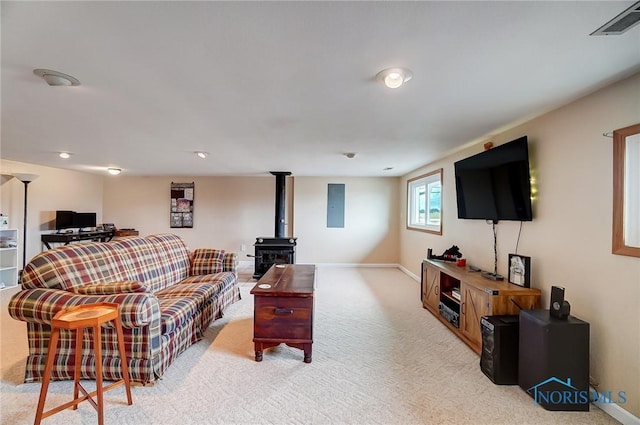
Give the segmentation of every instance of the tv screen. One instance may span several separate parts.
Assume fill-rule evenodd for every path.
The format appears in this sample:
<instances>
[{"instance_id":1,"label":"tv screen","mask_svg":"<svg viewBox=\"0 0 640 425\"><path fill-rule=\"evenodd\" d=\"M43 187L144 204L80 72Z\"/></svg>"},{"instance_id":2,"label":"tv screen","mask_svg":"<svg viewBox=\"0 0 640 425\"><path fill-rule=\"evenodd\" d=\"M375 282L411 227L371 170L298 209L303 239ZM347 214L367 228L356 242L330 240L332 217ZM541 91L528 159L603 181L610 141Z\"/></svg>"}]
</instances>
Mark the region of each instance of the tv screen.
<instances>
[{"instance_id":1,"label":"tv screen","mask_svg":"<svg viewBox=\"0 0 640 425\"><path fill-rule=\"evenodd\" d=\"M515 140L454 163L456 187L458 218L469 219L531 221L532 217L531 192L527 135Z\"/></svg>"},{"instance_id":2,"label":"tv screen","mask_svg":"<svg viewBox=\"0 0 640 425\"><path fill-rule=\"evenodd\" d=\"M96 227L97 223L96 222L96 213L75 213L75 226L73 227L83 228Z\"/></svg>"},{"instance_id":3,"label":"tv screen","mask_svg":"<svg viewBox=\"0 0 640 425\"><path fill-rule=\"evenodd\" d=\"M55 222L56 230L62 230L75 227L75 211L59 210L56 213L56 217Z\"/></svg>"}]
</instances>

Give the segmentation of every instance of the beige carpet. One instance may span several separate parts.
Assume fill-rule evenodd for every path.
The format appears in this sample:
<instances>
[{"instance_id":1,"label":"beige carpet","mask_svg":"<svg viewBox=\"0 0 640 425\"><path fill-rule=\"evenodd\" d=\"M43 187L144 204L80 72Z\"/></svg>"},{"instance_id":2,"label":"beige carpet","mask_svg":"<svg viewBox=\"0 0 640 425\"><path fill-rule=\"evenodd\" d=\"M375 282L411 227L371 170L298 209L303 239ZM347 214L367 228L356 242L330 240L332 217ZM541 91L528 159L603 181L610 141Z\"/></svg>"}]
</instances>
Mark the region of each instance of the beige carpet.
<instances>
[{"instance_id":1,"label":"beige carpet","mask_svg":"<svg viewBox=\"0 0 640 425\"><path fill-rule=\"evenodd\" d=\"M124 389L118 388L106 394L105 420L107 424L553 424L609 424L617 422L593 405L590 412L549 412L538 406L517 386L496 386L479 371L479 357L420 306L418 284L397 269L319 267L317 274L316 307L312 364L302 363L302 351L282 345L266 351L261 364L253 360L252 327L253 298L247 293L254 282L249 280L242 284L243 299L231 307L224 318L213 323L203 340L183 353L154 387L133 387L134 405L126 406ZM40 384L21 384L26 352L26 335L22 324L6 318L6 297L3 293L2 338L2 369L0 422L4 424L33 424ZM82 403L77 411L67 410L44 420L44 424L97 424L96 413L88 403ZM71 398L72 382L55 382L50 388L47 406L62 404Z\"/></svg>"}]
</instances>

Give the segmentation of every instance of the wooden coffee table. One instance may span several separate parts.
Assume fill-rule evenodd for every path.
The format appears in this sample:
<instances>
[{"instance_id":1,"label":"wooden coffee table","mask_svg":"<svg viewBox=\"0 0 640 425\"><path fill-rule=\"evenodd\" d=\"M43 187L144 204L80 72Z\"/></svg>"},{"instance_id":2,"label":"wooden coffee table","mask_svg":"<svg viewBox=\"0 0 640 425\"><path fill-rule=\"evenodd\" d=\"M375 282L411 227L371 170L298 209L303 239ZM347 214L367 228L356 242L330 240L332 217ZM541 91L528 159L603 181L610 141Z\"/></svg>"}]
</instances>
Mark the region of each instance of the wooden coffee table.
<instances>
[{"instance_id":1,"label":"wooden coffee table","mask_svg":"<svg viewBox=\"0 0 640 425\"><path fill-rule=\"evenodd\" d=\"M262 361L264 349L284 343L289 346L304 350L304 363L311 363L312 354L315 271L315 265L275 264L267 271L249 293L254 294L254 329L255 361Z\"/></svg>"}]
</instances>

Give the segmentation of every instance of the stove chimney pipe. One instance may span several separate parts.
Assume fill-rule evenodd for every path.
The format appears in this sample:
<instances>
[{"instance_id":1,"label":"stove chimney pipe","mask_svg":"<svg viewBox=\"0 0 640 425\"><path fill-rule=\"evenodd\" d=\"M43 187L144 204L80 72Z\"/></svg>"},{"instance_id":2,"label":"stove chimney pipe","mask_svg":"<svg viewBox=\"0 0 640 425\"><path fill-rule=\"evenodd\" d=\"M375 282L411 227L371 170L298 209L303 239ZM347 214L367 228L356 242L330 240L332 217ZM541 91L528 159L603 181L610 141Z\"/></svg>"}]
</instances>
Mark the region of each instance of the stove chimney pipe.
<instances>
[{"instance_id":1,"label":"stove chimney pipe","mask_svg":"<svg viewBox=\"0 0 640 425\"><path fill-rule=\"evenodd\" d=\"M270 173L276 177L275 198L275 238L281 238L285 237L285 211L286 203L285 205L286 187L286 176L291 175L291 172L285 172L271 171Z\"/></svg>"}]
</instances>

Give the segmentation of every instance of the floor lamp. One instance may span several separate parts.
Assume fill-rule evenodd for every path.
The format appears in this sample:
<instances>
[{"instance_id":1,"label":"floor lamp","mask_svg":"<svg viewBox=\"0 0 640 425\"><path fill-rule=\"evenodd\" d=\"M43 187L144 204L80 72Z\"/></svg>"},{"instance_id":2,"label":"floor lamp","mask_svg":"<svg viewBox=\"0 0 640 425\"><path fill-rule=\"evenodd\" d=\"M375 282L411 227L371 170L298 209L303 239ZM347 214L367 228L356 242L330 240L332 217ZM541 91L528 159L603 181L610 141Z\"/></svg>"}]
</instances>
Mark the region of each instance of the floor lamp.
<instances>
[{"instance_id":1,"label":"floor lamp","mask_svg":"<svg viewBox=\"0 0 640 425\"><path fill-rule=\"evenodd\" d=\"M23 271L26 264L27 222L27 203L28 185L39 176L35 174L21 173L14 173L13 176L20 180L24 185L24 211L23 216L24 220L23 227L23 256L22 269Z\"/></svg>"}]
</instances>

